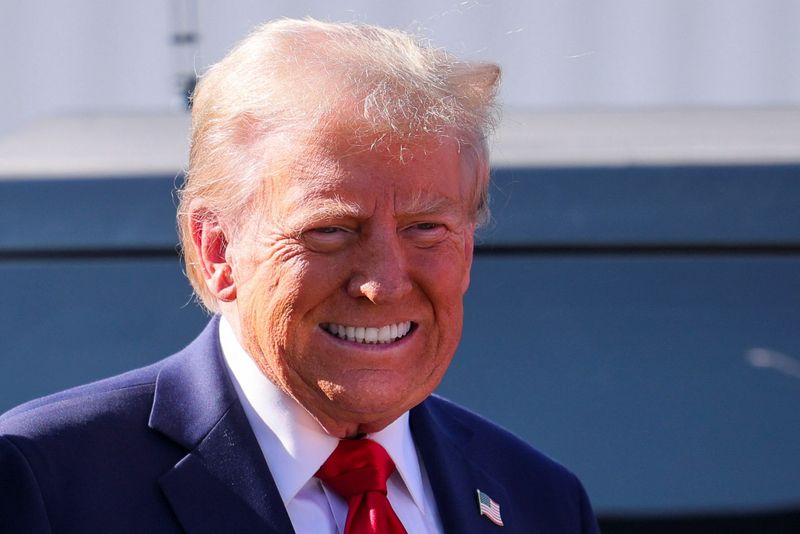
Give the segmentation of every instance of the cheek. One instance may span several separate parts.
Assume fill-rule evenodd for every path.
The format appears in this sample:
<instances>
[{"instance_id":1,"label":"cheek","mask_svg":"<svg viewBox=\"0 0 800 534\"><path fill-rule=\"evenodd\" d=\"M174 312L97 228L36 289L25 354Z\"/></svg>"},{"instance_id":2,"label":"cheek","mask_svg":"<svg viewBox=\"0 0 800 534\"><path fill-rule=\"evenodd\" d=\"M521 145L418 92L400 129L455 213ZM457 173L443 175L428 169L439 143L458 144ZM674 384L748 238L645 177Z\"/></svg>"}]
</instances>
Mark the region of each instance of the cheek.
<instances>
[{"instance_id":1,"label":"cheek","mask_svg":"<svg viewBox=\"0 0 800 534\"><path fill-rule=\"evenodd\" d=\"M282 338L281 332L285 330L285 325L270 319L272 312L271 308L274 291L267 287L262 287L254 283L244 295L240 292L238 303L238 307L240 318L242 341L245 349L255 360L264 373L270 378L274 380L279 373L273 354L277 353L277 347L268 346L270 341L276 341Z\"/></svg>"},{"instance_id":2,"label":"cheek","mask_svg":"<svg viewBox=\"0 0 800 534\"><path fill-rule=\"evenodd\" d=\"M286 269L284 265L276 265L262 264L248 281L239 288L238 305L242 329L243 342L250 353L262 355L262 358L275 358L276 354L284 352L290 335L297 301L299 297L302 278L299 274ZM299 264L299 272L302 273L302 264Z\"/></svg>"},{"instance_id":3,"label":"cheek","mask_svg":"<svg viewBox=\"0 0 800 534\"><path fill-rule=\"evenodd\" d=\"M462 276L462 295L465 294L470 284L471 276L471 268L473 260L474 246L474 238L475 226L470 224L468 231L468 233L463 242L465 262L465 267Z\"/></svg>"},{"instance_id":4,"label":"cheek","mask_svg":"<svg viewBox=\"0 0 800 534\"><path fill-rule=\"evenodd\" d=\"M414 260L417 270L418 276L422 279L427 290L440 298L460 303L469 284L471 261L471 243L468 251L463 240L453 240L445 244L438 250L422 250Z\"/></svg>"}]
</instances>

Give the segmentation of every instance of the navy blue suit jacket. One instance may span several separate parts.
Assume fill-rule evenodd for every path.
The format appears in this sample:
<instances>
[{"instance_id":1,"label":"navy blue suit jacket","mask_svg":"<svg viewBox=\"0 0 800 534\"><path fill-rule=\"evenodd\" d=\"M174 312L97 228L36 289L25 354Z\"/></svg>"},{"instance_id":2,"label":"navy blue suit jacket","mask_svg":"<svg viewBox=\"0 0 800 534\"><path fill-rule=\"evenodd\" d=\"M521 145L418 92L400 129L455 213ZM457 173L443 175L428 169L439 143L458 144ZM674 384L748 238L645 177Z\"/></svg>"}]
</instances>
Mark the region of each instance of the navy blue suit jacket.
<instances>
[{"instance_id":1,"label":"navy blue suit jacket","mask_svg":"<svg viewBox=\"0 0 800 534\"><path fill-rule=\"evenodd\" d=\"M0 534L75 533L291 533L292 527L266 463L223 365L215 319L193 343L181 352L151 366L24 404L0 417ZM444 399L432 396L410 412L411 430L430 479L446 533L596 533L598 529L584 490L575 476L507 432ZM501 529L479 514L476 495L478 488L500 504L504 525Z\"/></svg>"}]
</instances>

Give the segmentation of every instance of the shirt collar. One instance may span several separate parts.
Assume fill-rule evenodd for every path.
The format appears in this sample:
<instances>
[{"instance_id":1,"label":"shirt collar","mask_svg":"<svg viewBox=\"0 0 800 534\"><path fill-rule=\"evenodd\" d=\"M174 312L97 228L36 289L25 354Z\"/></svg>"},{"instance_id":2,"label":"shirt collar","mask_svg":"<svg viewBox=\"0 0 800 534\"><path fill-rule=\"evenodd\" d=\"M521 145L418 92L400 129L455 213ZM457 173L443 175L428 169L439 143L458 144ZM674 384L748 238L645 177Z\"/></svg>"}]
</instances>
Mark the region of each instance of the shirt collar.
<instances>
[{"instance_id":1,"label":"shirt collar","mask_svg":"<svg viewBox=\"0 0 800 534\"><path fill-rule=\"evenodd\" d=\"M222 316L219 328L220 342L225 361L240 400L268 464L275 483L285 505L294 498L299 491L312 477L337 446L339 440L325 433L321 426L306 410L263 375L241 345L228 321ZM422 513L426 514L420 463L410 430L408 412L404 412L401 416L381 431L366 436L382 445L394 462L398 473L415 503Z\"/></svg>"}]
</instances>

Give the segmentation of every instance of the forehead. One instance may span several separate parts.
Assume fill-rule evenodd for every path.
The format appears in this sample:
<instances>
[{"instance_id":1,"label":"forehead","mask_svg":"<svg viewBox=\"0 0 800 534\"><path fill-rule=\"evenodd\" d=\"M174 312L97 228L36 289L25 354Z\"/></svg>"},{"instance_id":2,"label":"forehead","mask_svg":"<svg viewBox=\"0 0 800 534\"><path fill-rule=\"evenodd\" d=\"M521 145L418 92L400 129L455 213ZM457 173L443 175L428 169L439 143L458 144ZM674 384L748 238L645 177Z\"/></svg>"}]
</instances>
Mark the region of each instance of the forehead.
<instances>
[{"instance_id":1,"label":"forehead","mask_svg":"<svg viewBox=\"0 0 800 534\"><path fill-rule=\"evenodd\" d=\"M458 142L452 139L425 139L410 143L377 144L370 146L336 138L302 144L282 171L273 179L271 197L298 208L308 207L328 199L359 202L383 195L391 195L397 208L414 211L435 209L450 204L466 207L467 192L474 176L474 167L462 153Z\"/></svg>"}]
</instances>

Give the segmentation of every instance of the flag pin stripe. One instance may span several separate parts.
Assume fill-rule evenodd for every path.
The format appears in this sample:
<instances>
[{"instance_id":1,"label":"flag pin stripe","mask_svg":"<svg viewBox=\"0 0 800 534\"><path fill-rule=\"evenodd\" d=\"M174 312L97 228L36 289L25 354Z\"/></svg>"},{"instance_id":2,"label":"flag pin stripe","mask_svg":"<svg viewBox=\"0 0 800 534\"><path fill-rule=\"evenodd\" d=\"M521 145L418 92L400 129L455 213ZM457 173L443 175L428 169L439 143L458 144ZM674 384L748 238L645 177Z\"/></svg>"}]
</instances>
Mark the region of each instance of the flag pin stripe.
<instances>
[{"instance_id":1,"label":"flag pin stripe","mask_svg":"<svg viewBox=\"0 0 800 534\"><path fill-rule=\"evenodd\" d=\"M498 526L503 526L503 523L500 512L500 505L493 500L479 489L478 488L477 493L480 515L484 516Z\"/></svg>"}]
</instances>

